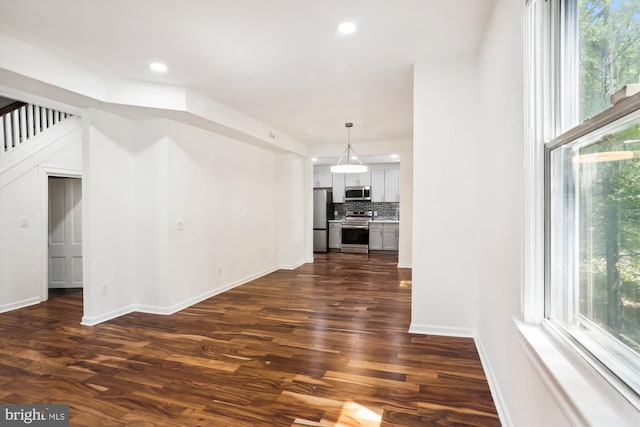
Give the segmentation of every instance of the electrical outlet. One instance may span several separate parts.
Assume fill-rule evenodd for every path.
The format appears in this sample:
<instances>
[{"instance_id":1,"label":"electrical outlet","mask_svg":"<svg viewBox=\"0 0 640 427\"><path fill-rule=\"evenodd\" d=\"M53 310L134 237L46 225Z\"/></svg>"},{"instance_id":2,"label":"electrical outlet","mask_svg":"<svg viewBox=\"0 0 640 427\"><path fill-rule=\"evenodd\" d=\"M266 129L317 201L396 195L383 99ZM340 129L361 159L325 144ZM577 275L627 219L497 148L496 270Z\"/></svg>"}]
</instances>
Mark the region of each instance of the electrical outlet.
<instances>
[{"instance_id":1,"label":"electrical outlet","mask_svg":"<svg viewBox=\"0 0 640 427\"><path fill-rule=\"evenodd\" d=\"M184 221L182 220L178 220L176 223L176 229L179 230L184 230Z\"/></svg>"},{"instance_id":2,"label":"electrical outlet","mask_svg":"<svg viewBox=\"0 0 640 427\"><path fill-rule=\"evenodd\" d=\"M103 283L101 286L101 292L102 296L107 296L108 294L108 287L107 283Z\"/></svg>"},{"instance_id":3,"label":"electrical outlet","mask_svg":"<svg viewBox=\"0 0 640 427\"><path fill-rule=\"evenodd\" d=\"M24 216L21 216L20 219L20 227L29 227L29 222L28 217Z\"/></svg>"}]
</instances>

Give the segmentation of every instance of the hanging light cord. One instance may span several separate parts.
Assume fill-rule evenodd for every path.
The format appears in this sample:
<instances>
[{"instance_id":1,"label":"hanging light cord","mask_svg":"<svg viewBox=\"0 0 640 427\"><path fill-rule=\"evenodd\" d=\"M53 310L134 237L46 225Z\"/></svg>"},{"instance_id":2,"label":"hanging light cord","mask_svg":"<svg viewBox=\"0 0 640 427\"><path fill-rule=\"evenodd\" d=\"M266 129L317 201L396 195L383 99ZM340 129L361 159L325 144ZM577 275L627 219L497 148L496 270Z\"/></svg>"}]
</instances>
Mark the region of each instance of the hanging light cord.
<instances>
[{"instance_id":1,"label":"hanging light cord","mask_svg":"<svg viewBox=\"0 0 640 427\"><path fill-rule=\"evenodd\" d=\"M356 159L360 165L364 165L363 164L356 152L353 149L350 142L350 132L351 126L348 126L348 124L345 124L348 130L348 143L347 147L340 158L336 165L341 165L346 153L347 159L347 165L350 165L352 156L351 153L356 157Z\"/></svg>"}]
</instances>

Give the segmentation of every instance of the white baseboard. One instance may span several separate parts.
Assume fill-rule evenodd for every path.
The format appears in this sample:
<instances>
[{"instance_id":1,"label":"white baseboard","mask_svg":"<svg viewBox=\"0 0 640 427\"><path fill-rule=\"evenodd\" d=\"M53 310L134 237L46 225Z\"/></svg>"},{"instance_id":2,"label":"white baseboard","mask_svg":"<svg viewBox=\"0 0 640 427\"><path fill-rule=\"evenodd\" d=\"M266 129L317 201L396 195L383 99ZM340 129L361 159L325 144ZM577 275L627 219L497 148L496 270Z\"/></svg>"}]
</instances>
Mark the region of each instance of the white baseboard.
<instances>
[{"instance_id":1,"label":"white baseboard","mask_svg":"<svg viewBox=\"0 0 640 427\"><path fill-rule=\"evenodd\" d=\"M187 299L169 307L150 307L152 310L147 311L145 306L139 305L137 311L154 314L170 315L207 299L254 280L269 274L279 269L277 268L271 268L235 281L205 292L199 295Z\"/></svg>"},{"instance_id":2,"label":"white baseboard","mask_svg":"<svg viewBox=\"0 0 640 427\"><path fill-rule=\"evenodd\" d=\"M403 268L412 269L412 265L410 264L399 264L398 263L397 268Z\"/></svg>"},{"instance_id":3,"label":"white baseboard","mask_svg":"<svg viewBox=\"0 0 640 427\"><path fill-rule=\"evenodd\" d=\"M294 270L305 264L308 261L303 260L291 265L280 265L279 267L280 269L289 270Z\"/></svg>"},{"instance_id":4,"label":"white baseboard","mask_svg":"<svg viewBox=\"0 0 640 427\"><path fill-rule=\"evenodd\" d=\"M494 403L500 419L501 425L505 427L509 427L514 425L506 406L504 398L493 371L482 342L477 335L474 339L485 375L489 386Z\"/></svg>"},{"instance_id":5,"label":"white baseboard","mask_svg":"<svg viewBox=\"0 0 640 427\"><path fill-rule=\"evenodd\" d=\"M128 306L117 309L111 311L97 316L83 316L82 319L81 324L85 326L93 326L104 322L130 313L136 311L136 305L130 305Z\"/></svg>"},{"instance_id":6,"label":"white baseboard","mask_svg":"<svg viewBox=\"0 0 640 427\"><path fill-rule=\"evenodd\" d=\"M18 309L37 304L41 301L39 297L30 298L6 304L0 305L0 313L8 312L9 311Z\"/></svg>"},{"instance_id":7,"label":"white baseboard","mask_svg":"<svg viewBox=\"0 0 640 427\"><path fill-rule=\"evenodd\" d=\"M166 315L171 315L190 306L198 303L228 290L234 286L225 286L219 288L213 289L173 305L169 306L155 306L139 304L135 306L135 311L149 314Z\"/></svg>"},{"instance_id":8,"label":"white baseboard","mask_svg":"<svg viewBox=\"0 0 640 427\"><path fill-rule=\"evenodd\" d=\"M170 306L157 306L140 304L136 304L120 309L109 312L102 315L91 317L84 316L81 325L92 326L132 312L140 312L149 314L166 315L170 315L212 297L271 273L279 269L277 267L264 270L260 272L235 281L214 289L205 292Z\"/></svg>"},{"instance_id":9,"label":"white baseboard","mask_svg":"<svg viewBox=\"0 0 640 427\"><path fill-rule=\"evenodd\" d=\"M456 327L448 327L444 326L432 325L419 324L411 323L410 327L408 332L417 334L436 335L458 337L475 338L477 332L474 328Z\"/></svg>"}]
</instances>

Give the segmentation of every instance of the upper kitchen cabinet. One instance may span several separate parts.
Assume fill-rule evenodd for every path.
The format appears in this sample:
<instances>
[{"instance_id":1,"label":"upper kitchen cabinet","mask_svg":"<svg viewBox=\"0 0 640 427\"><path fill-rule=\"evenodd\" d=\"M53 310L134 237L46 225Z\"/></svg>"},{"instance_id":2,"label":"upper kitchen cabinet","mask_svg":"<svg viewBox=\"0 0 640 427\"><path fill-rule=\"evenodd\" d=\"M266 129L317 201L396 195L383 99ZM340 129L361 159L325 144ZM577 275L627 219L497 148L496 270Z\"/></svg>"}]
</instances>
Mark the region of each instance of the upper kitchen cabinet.
<instances>
[{"instance_id":1,"label":"upper kitchen cabinet","mask_svg":"<svg viewBox=\"0 0 640 427\"><path fill-rule=\"evenodd\" d=\"M344 203L345 193L345 175L349 174L333 173L333 203Z\"/></svg>"},{"instance_id":2,"label":"upper kitchen cabinet","mask_svg":"<svg viewBox=\"0 0 640 427\"><path fill-rule=\"evenodd\" d=\"M385 190L385 169L371 169L371 202L384 202Z\"/></svg>"},{"instance_id":3,"label":"upper kitchen cabinet","mask_svg":"<svg viewBox=\"0 0 640 427\"><path fill-rule=\"evenodd\" d=\"M329 167L314 167L314 173L313 188L328 188L333 186L332 178L332 174Z\"/></svg>"},{"instance_id":4,"label":"upper kitchen cabinet","mask_svg":"<svg viewBox=\"0 0 640 427\"><path fill-rule=\"evenodd\" d=\"M352 186L371 186L371 175L369 171L361 173L355 173L345 174L345 186L349 187Z\"/></svg>"},{"instance_id":5,"label":"upper kitchen cabinet","mask_svg":"<svg viewBox=\"0 0 640 427\"><path fill-rule=\"evenodd\" d=\"M399 169L384 169L384 202L400 202L399 180Z\"/></svg>"}]
</instances>

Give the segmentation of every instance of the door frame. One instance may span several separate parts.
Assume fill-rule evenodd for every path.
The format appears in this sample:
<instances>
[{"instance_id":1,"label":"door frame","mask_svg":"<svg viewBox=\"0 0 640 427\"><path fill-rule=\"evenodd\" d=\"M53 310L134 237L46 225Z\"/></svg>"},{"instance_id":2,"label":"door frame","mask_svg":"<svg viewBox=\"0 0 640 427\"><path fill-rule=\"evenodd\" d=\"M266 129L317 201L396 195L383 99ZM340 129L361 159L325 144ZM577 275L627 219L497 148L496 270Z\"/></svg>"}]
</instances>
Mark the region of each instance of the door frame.
<instances>
[{"instance_id":1,"label":"door frame","mask_svg":"<svg viewBox=\"0 0 640 427\"><path fill-rule=\"evenodd\" d=\"M41 275L41 288L40 303L48 300L49 263L48 256L49 232L49 190L48 181L49 177L72 178L82 179L82 170L39 166L38 171L40 191L40 201L41 205L39 223L40 227L41 239L40 253L41 265L40 271ZM83 289L85 284L84 275L84 266L85 262L84 239L83 242Z\"/></svg>"}]
</instances>

